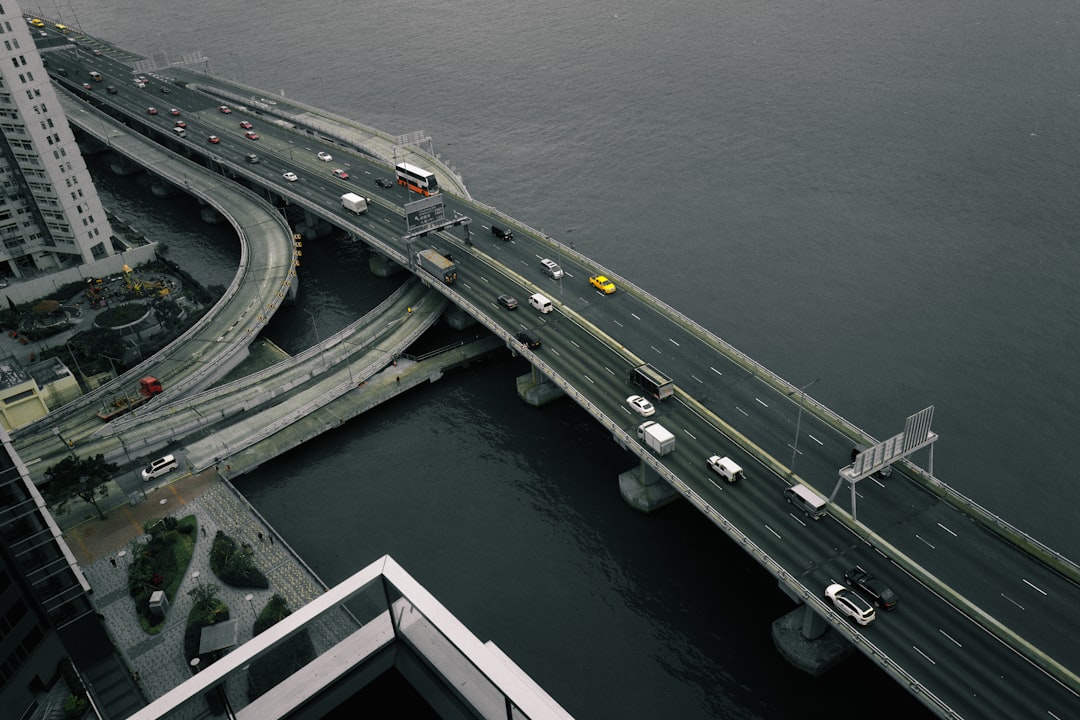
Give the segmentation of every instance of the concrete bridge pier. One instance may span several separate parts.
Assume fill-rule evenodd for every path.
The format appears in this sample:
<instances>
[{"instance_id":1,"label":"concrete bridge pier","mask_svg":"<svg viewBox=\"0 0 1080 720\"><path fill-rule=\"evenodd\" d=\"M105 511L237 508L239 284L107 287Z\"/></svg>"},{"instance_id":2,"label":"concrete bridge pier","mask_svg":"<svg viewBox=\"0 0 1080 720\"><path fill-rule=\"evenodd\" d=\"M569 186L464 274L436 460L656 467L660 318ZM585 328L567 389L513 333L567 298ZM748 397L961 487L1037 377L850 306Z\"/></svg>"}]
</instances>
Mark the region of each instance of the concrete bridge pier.
<instances>
[{"instance_id":1,"label":"concrete bridge pier","mask_svg":"<svg viewBox=\"0 0 1080 720\"><path fill-rule=\"evenodd\" d=\"M395 261L379 253L373 253L369 259L369 271L374 275L378 277L390 277L408 271Z\"/></svg>"},{"instance_id":2,"label":"concrete bridge pier","mask_svg":"<svg viewBox=\"0 0 1080 720\"><path fill-rule=\"evenodd\" d=\"M643 462L637 467L619 474L619 489L622 497L630 506L642 512L647 513L671 503L682 496L660 476L658 472L649 465Z\"/></svg>"},{"instance_id":3,"label":"concrete bridge pier","mask_svg":"<svg viewBox=\"0 0 1080 720\"><path fill-rule=\"evenodd\" d=\"M821 614L805 603L773 622L771 632L775 648L793 666L813 676L818 676L855 652L854 646L839 633L830 631L830 626ZM779 586L791 597L791 592L782 581Z\"/></svg>"},{"instance_id":4,"label":"concrete bridge pier","mask_svg":"<svg viewBox=\"0 0 1080 720\"><path fill-rule=\"evenodd\" d=\"M533 366L529 375L519 376L516 380L517 392L524 401L535 407L540 407L564 396L564 392Z\"/></svg>"}]
</instances>

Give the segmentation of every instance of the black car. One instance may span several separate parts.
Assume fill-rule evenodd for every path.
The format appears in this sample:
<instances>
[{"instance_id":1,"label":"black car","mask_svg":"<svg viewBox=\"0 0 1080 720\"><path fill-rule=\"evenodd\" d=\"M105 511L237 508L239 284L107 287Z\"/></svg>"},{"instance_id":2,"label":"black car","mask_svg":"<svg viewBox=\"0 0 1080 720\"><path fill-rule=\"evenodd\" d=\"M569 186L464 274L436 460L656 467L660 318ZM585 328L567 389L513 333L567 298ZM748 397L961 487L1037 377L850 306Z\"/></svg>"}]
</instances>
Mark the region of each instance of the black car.
<instances>
[{"instance_id":1,"label":"black car","mask_svg":"<svg viewBox=\"0 0 1080 720\"><path fill-rule=\"evenodd\" d=\"M519 342L520 342L530 349L535 349L541 347L541 340L538 335L537 335L531 331L526 330L518 333L516 337Z\"/></svg>"},{"instance_id":2,"label":"black car","mask_svg":"<svg viewBox=\"0 0 1080 720\"><path fill-rule=\"evenodd\" d=\"M375 179L375 184L380 187L385 188L393 188L393 183L389 180L380 177Z\"/></svg>"},{"instance_id":3,"label":"black car","mask_svg":"<svg viewBox=\"0 0 1080 720\"><path fill-rule=\"evenodd\" d=\"M871 600L874 605L883 609L890 610L896 607L898 599L895 593L877 577L857 565L844 573L845 582L860 591Z\"/></svg>"},{"instance_id":4,"label":"black car","mask_svg":"<svg viewBox=\"0 0 1080 720\"><path fill-rule=\"evenodd\" d=\"M171 89L165 86L160 86L159 91L163 94L169 94L171 93Z\"/></svg>"}]
</instances>

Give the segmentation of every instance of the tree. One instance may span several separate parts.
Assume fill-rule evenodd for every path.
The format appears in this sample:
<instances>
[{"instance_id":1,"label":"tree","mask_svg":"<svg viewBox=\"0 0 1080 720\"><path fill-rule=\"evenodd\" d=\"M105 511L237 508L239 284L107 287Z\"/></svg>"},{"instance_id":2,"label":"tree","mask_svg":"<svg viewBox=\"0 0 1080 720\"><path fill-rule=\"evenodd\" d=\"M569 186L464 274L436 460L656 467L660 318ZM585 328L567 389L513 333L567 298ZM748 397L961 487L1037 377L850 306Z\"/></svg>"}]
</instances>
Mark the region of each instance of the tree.
<instances>
[{"instance_id":1,"label":"tree","mask_svg":"<svg viewBox=\"0 0 1080 720\"><path fill-rule=\"evenodd\" d=\"M66 513L68 503L76 498L80 498L94 507L101 519L105 517L98 504L99 499L108 496L107 483L119 468L117 464L105 462L103 454L99 454L88 458L69 456L46 470L45 475L47 482L43 487L46 499L58 514Z\"/></svg>"}]
</instances>

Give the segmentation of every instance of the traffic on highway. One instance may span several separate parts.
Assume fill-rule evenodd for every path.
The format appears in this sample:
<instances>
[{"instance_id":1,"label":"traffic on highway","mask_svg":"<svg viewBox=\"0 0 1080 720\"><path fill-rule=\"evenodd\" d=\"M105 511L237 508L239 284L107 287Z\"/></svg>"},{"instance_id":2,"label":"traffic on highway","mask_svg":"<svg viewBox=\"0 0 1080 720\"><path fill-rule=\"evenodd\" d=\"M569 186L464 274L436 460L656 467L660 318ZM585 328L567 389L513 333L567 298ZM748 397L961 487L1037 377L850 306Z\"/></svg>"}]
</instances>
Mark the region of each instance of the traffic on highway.
<instances>
[{"instance_id":1,"label":"traffic on highway","mask_svg":"<svg viewBox=\"0 0 1080 720\"><path fill-rule=\"evenodd\" d=\"M810 411L802 392L778 388L751 364L729 352L719 339L657 301L640 288L564 246L443 189L446 211L471 218L471 225L407 240L403 206L423 195L396 181L394 170L337 141L322 139L269 109L227 102L158 73L135 73L125 57L70 46L48 54L50 73L59 84L93 105L121 116L171 149L241 181L275 201L299 206L354 234L409 267L539 367L637 457L677 479L677 486L719 526L925 703L941 713L945 707L962 717L1080 717L1075 670L1080 666L1080 623L1054 623L1048 618L1070 618L1080 593L1067 578L992 534L911 480L899 465L888 479L868 478L857 485L859 533L838 519L838 511L851 512L848 486L837 489L838 469L851 463L852 437ZM633 381L632 369L646 363L673 380L677 393L656 398ZM784 492L800 480L836 508L819 519ZM431 249L454 263L453 283L416 266L416 254ZM341 206L347 192L370 197L363 214ZM550 302L550 313L529 302L538 293ZM898 425L911 407L897 411ZM641 427L661 427L667 436Z\"/></svg>"}]
</instances>

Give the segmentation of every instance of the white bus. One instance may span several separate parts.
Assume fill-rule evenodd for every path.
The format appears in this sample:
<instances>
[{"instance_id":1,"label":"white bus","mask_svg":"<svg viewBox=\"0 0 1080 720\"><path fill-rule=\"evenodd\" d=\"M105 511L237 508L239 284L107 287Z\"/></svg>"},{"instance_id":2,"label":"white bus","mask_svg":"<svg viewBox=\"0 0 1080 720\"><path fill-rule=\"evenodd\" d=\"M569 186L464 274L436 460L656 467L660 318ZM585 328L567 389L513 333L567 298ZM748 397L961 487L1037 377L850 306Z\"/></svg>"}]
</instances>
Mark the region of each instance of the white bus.
<instances>
[{"instance_id":1,"label":"white bus","mask_svg":"<svg viewBox=\"0 0 1080 720\"><path fill-rule=\"evenodd\" d=\"M435 174L421 168L402 162L395 166L398 185L405 185L409 190L427 196L440 192Z\"/></svg>"}]
</instances>

